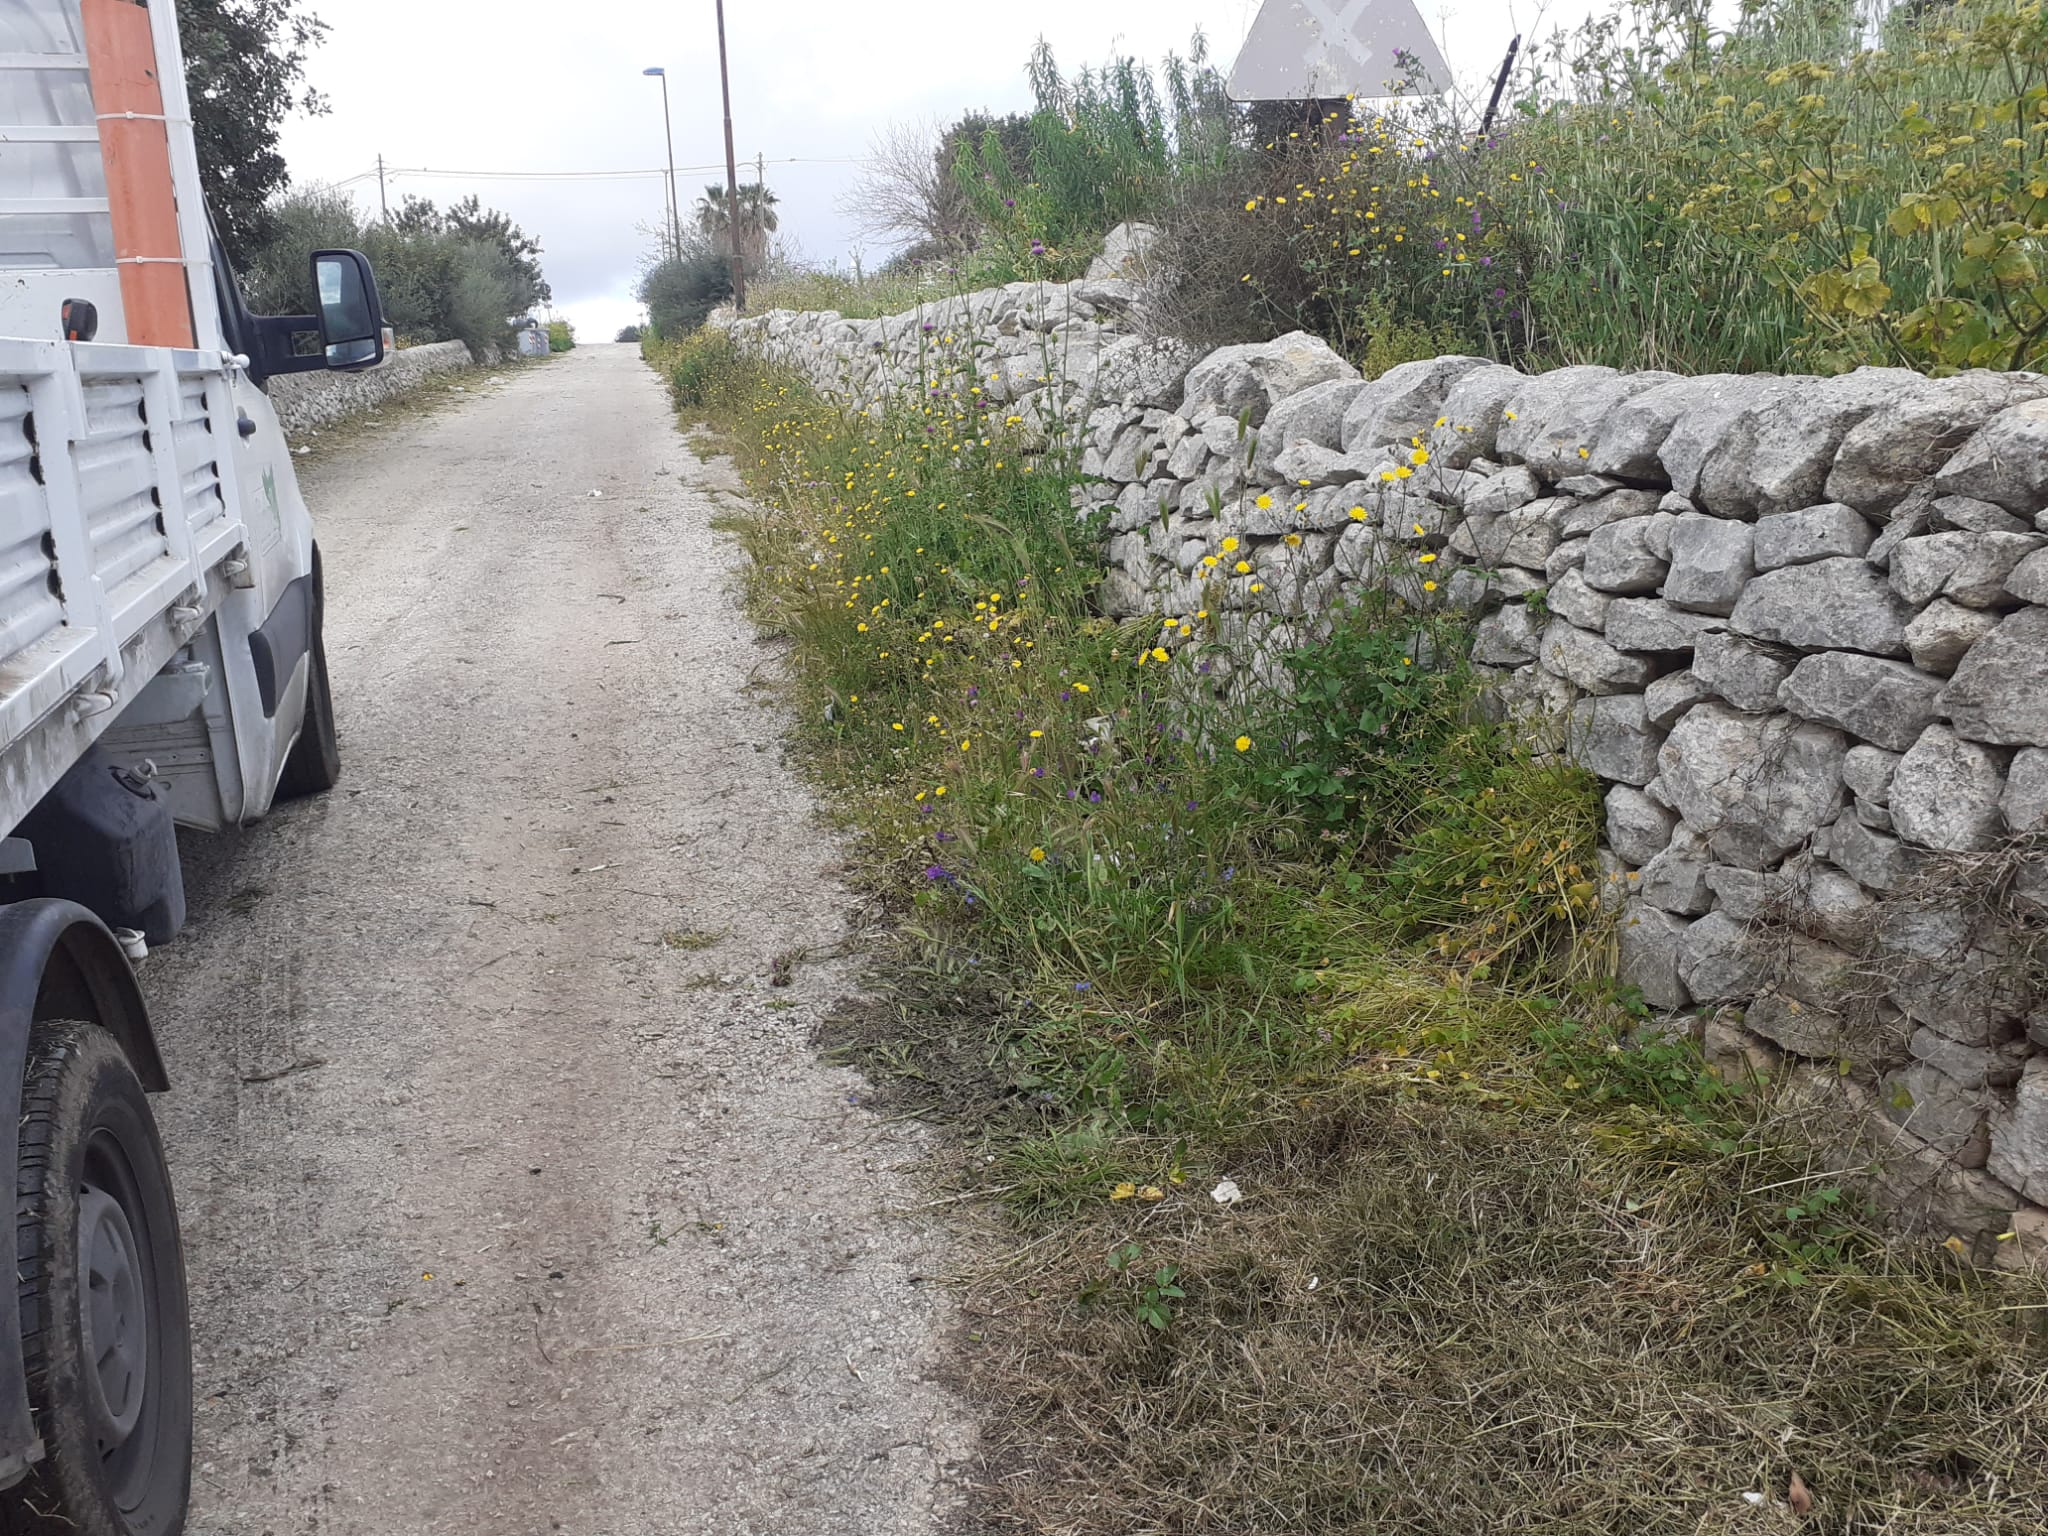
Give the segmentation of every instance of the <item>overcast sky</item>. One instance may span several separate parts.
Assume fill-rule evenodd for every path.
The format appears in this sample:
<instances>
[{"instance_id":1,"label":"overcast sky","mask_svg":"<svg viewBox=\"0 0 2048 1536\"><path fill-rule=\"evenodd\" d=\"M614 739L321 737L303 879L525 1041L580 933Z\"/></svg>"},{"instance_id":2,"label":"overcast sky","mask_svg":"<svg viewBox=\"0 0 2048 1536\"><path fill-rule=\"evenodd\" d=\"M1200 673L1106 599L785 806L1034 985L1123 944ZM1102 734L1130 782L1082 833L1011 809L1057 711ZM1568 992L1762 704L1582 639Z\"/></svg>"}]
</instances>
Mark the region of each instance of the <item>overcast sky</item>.
<instances>
[{"instance_id":1,"label":"overcast sky","mask_svg":"<svg viewBox=\"0 0 2048 1536\"><path fill-rule=\"evenodd\" d=\"M296 182L346 184L368 210L377 207L376 156L388 161L391 203L408 191L446 202L475 191L541 240L557 306L588 338L608 337L639 314L631 289L665 205L661 179L512 181L475 173L646 170L665 164L660 82L640 73L649 64L668 68L680 192L686 211L707 182L724 178L713 0L587 0L579 5L509 0L488 7L433 0L316 0L331 35L310 61L310 79L332 102L328 117L294 119L285 130L285 148ZM728 0L736 149L745 162L764 155L786 236L810 261L847 264L858 239L840 204L879 128L893 121L1028 107L1024 62L1041 35L1066 70L1125 52L1150 60L1185 49L1198 26L1226 71L1252 24L1261 0L1037 0L1033 5L969 4L958 0ZM1544 31L1584 13L1589 0L1420 0L1455 74L1475 84L1491 73L1515 30ZM466 174L427 178L411 167ZM869 265L887 253L868 246Z\"/></svg>"}]
</instances>

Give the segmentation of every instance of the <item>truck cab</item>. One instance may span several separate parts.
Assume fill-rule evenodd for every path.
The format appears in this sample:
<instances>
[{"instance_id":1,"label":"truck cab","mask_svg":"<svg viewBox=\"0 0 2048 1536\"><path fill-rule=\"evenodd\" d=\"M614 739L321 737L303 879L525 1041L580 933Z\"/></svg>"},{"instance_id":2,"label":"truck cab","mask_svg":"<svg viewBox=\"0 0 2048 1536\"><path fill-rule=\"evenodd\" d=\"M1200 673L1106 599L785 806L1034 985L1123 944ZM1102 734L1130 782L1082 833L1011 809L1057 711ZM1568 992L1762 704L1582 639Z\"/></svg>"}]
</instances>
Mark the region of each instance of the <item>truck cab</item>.
<instances>
[{"instance_id":1,"label":"truck cab","mask_svg":"<svg viewBox=\"0 0 2048 1536\"><path fill-rule=\"evenodd\" d=\"M350 250L311 253L317 315L256 316L244 301L204 207L173 0L8 0L0 9L0 973L0 1127L0 1189L15 1189L21 1287L0 1289L0 1530L173 1536L183 1527L190 1474L190 1369L183 1266L170 1181L144 1095L169 1087L131 960L174 938L185 914L175 828L217 831L259 821L279 800L329 789L341 770L322 636L324 594L314 530L265 383L284 372L375 367L388 344L368 262Z\"/></svg>"}]
</instances>

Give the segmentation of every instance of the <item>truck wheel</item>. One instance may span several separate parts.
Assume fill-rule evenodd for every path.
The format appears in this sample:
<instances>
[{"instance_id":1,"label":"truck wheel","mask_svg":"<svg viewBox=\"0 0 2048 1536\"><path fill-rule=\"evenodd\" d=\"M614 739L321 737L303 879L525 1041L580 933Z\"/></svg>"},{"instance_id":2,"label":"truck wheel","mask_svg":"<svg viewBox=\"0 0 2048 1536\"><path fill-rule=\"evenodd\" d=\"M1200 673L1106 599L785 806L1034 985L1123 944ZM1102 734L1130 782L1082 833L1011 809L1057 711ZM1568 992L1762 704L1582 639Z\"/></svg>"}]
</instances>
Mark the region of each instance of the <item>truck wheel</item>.
<instances>
[{"instance_id":1,"label":"truck wheel","mask_svg":"<svg viewBox=\"0 0 2048 1536\"><path fill-rule=\"evenodd\" d=\"M340 781L341 769L339 746L324 646L324 599L315 606L313 642L310 649L306 705L300 736L287 760L279 782L278 799L303 798L328 791Z\"/></svg>"},{"instance_id":2,"label":"truck wheel","mask_svg":"<svg viewBox=\"0 0 2048 1536\"><path fill-rule=\"evenodd\" d=\"M192 1431L190 1344L182 1250L172 1191L158 1136L143 1090L117 1042L96 1024L62 1021L35 1025L22 1091L17 1208L17 1249L22 1332L31 1404L45 1454L25 1481L0 1496L0 1531L10 1536L177 1536L184 1526L190 1488Z\"/></svg>"}]
</instances>

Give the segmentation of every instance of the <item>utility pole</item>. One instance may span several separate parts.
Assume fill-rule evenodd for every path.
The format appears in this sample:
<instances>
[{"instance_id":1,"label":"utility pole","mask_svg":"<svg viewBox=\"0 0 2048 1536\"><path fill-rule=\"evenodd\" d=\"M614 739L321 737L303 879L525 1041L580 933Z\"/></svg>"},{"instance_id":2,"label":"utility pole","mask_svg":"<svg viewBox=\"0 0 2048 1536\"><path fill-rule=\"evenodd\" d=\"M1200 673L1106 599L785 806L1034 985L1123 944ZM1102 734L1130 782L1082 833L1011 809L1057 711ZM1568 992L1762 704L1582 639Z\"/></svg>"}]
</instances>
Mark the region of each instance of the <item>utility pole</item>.
<instances>
[{"instance_id":1,"label":"utility pole","mask_svg":"<svg viewBox=\"0 0 2048 1536\"><path fill-rule=\"evenodd\" d=\"M723 5L723 0L717 0L716 7L724 117L724 130L728 177L728 233L731 255L735 313L743 316L746 311L744 259L741 251L739 202Z\"/></svg>"},{"instance_id":2,"label":"utility pole","mask_svg":"<svg viewBox=\"0 0 2048 1536\"><path fill-rule=\"evenodd\" d=\"M380 207L383 220L387 225L389 221L388 199L386 188L385 165L384 158L380 151L377 160L377 166L379 185Z\"/></svg>"}]
</instances>

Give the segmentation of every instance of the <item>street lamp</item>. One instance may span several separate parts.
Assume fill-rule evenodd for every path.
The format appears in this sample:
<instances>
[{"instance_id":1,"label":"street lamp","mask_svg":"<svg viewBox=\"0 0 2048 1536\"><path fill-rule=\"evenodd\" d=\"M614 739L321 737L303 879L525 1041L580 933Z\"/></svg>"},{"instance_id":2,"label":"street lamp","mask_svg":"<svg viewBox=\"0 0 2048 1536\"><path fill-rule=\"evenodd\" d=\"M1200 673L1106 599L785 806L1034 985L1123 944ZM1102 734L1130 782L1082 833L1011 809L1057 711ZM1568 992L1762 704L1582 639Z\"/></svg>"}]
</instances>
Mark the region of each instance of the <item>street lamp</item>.
<instances>
[{"instance_id":1,"label":"street lamp","mask_svg":"<svg viewBox=\"0 0 2048 1536\"><path fill-rule=\"evenodd\" d=\"M681 259L679 209L676 185L672 130L666 74L664 67L651 67L642 71L645 76L660 77L662 84L665 130L668 152L668 200L671 224L672 254L675 259Z\"/></svg>"}]
</instances>

